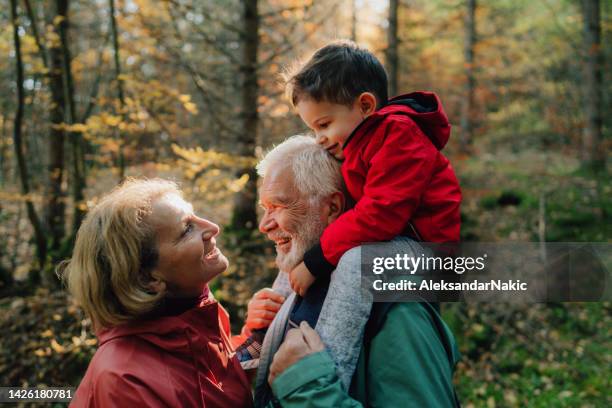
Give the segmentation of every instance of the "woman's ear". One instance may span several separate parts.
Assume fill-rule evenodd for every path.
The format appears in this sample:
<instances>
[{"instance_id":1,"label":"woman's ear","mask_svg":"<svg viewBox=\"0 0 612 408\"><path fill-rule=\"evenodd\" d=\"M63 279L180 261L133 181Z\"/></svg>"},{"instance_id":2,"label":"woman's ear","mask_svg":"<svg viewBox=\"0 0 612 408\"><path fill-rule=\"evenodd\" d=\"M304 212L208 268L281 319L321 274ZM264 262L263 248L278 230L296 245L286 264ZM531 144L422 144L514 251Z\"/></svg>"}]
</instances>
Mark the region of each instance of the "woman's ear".
<instances>
[{"instance_id":1,"label":"woman's ear","mask_svg":"<svg viewBox=\"0 0 612 408\"><path fill-rule=\"evenodd\" d=\"M360 110L365 119L367 117L376 111L377 105L376 97L370 92L364 92L359 95L358 100Z\"/></svg>"},{"instance_id":2,"label":"woman's ear","mask_svg":"<svg viewBox=\"0 0 612 408\"><path fill-rule=\"evenodd\" d=\"M344 195L340 192L336 192L331 195L328 204L328 208L327 219L328 223L332 222L340 216L344 211L345 203L345 199Z\"/></svg>"},{"instance_id":3,"label":"woman's ear","mask_svg":"<svg viewBox=\"0 0 612 408\"><path fill-rule=\"evenodd\" d=\"M155 293L161 293L166 291L166 283L162 278L160 274L155 269L151 274L151 280L147 285L148 289Z\"/></svg>"}]
</instances>

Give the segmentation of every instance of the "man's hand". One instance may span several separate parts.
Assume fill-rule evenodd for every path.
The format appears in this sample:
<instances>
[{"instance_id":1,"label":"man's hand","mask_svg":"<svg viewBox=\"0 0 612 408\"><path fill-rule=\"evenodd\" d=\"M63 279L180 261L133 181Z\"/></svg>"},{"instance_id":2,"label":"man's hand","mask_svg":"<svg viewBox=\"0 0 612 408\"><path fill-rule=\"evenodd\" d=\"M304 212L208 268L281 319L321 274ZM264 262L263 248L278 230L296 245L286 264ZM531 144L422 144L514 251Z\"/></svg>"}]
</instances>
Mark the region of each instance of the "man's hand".
<instances>
[{"instance_id":1,"label":"man's hand","mask_svg":"<svg viewBox=\"0 0 612 408\"><path fill-rule=\"evenodd\" d=\"M250 330L267 328L271 323L282 305L285 299L283 296L275 292L269 288L264 288L255 293L248 304L246 321L245 326Z\"/></svg>"},{"instance_id":2,"label":"man's hand","mask_svg":"<svg viewBox=\"0 0 612 408\"><path fill-rule=\"evenodd\" d=\"M315 278L305 265L304 262L302 262L294 268L289 274L289 278L292 289L298 294L303 297L304 297L308 289L314 282Z\"/></svg>"},{"instance_id":3,"label":"man's hand","mask_svg":"<svg viewBox=\"0 0 612 408\"><path fill-rule=\"evenodd\" d=\"M292 329L288 331L282 344L274 356L270 368L270 373L268 379L270 386L276 377L285 371L289 367L308 355L324 350L325 347L317 332L309 326L307 322L303 321L300 325L299 329Z\"/></svg>"}]
</instances>

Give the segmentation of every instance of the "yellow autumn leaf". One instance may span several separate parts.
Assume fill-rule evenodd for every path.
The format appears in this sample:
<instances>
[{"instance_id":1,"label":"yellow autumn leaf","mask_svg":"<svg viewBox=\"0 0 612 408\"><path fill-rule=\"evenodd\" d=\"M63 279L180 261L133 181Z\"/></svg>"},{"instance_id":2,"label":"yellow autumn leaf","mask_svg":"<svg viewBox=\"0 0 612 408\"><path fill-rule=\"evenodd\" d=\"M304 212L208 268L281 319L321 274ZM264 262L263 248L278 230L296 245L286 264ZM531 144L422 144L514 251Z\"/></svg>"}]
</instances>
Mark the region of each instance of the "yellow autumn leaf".
<instances>
[{"instance_id":1,"label":"yellow autumn leaf","mask_svg":"<svg viewBox=\"0 0 612 408\"><path fill-rule=\"evenodd\" d=\"M119 116L111 115L106 115L104 118L104 123L109 126L114 127L118 126L121 122L121 118Z\"/></svg>"},{"instance_id":2,"label":"yellow autumn leaf","mask_svg":"<svg viewBox=\"0 0 612 408\"><path fill-rule=\"evenodd\" d=\"M70 132L80 133L84 133L88 130L88 126L82 123L75 123L77 124L68 125L66 126L66 130Z\"/></svg>"},{"instance_id":3,"label":"yellow autumn leaf","mask_svg":"<svg viewBox=\"0 0 612 408\"><path fill-rule=\"evenodd\" d=\"M58 343L55 339L52 339L50 343L51 348L57 353L60 354L64 353L66 351L65 347L64 347Z\"/></svg>"},{"instance_id":4,"label":"yellow autumn leaf","mask_svg":"<svg viewBox=\"0 0 612 408\"><path fill-rule=\"evenodd\" d=\"M198 112L197 106L194 103L190 102L186 102L188 103L184 103L184 108L189 112L193 114L197 114Z\"/></svg>"}]
</instances>

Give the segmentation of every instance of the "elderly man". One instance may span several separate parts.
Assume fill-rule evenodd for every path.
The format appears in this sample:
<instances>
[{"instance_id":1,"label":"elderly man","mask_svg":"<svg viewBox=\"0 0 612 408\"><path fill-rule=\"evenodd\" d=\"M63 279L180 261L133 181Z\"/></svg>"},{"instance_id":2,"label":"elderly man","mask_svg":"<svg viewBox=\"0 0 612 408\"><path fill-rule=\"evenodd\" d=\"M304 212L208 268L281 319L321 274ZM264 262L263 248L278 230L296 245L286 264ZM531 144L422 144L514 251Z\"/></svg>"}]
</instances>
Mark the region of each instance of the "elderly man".
<instances>
[{"instance_id":1,"label":"elderly man","mask_svg":"<svg viewBox=\"0 0 612 408\"><path fill-rule=\"evenodd\" d=\"M276 243L277 261L280 271L272 289L289 296L269 327L263 345L256 383L256 406L281 405L285 407L380 406L450 407L458 405L452 383L452 374L458 355L454 338L434 308L426 303L396 303L382 309L374 306L365 336L363 327L352 327L348 323L342 330L355 338L355 346L359 356L356 369L347 383L337 376L334 362L342 359L343 350L334 350L329 344L337 327L331 320L345 309L366 306L341 295L344 287L359 284L358 279L346 280L359 273L347 274L340 270L360 268L360 248L355 248L344 255L332 277L326 300L316 325L321 337L305 322L286 332L289 326L300 321L300 310L322 306L309 303L310 293L327 289L313 286L302 300L288 290L287 273L302 260L303 254L317 239L327 225L335 220L346 208L338 163L310 138L305 136L294 136L270 151L257 167L264 181L260 190L260 202L265 211L259 229ZM268 288L266 298L268 314L261 321L269 322L277 307L271 307L278 299ZM388 245L400 245L405 252L417 250L414 241L401 240Z\"/></svg>"}]
</instances>

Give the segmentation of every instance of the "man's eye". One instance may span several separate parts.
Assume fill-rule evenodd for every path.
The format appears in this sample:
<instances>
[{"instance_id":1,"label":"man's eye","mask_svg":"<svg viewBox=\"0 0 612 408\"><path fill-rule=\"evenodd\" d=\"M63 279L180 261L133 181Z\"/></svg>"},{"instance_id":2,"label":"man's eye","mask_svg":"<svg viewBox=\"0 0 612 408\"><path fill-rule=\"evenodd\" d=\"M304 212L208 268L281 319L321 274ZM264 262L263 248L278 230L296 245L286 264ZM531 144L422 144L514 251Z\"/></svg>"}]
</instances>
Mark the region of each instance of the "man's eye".
<instances>
[{"instance_id":1,"label":"man's eye","mask_svg":"<svg viewBox=\"0 0 612 408\"><path fill-rule=\"evenodd\" d=\"M193 224L191 223L189 223L185 228L182 235L184 236L193 230Z\"/></svg>"}]
</instances>

